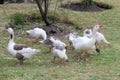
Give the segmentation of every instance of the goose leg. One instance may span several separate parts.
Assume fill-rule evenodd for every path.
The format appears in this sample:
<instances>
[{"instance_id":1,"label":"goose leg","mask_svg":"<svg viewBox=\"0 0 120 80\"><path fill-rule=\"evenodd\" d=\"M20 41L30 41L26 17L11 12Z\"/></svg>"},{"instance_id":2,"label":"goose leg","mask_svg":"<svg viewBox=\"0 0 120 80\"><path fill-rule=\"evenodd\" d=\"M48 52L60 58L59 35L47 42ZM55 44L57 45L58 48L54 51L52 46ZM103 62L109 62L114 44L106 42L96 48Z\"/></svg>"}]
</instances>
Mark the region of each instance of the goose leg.
<instances>
[{"instance_id":1,"label":"goose leg","mask_svg":"<svg viewBox=\"0 0 120 80\"><path fill-rule=\"evenodd\" d=\"M87 56L88 52L85 52L83 58L84 61L88 61L88 60Z\"/></svg>"},{"instance_id":2,"label":"goose leg","mask_svg":"<svg viewBox=\"0 0 120 80\"><path fill-rule=\"evenodd\" d=\"M22 59L20 64L23 65L23 59Z\"/></svg>"},{"instance_id":3,"label":"goose leg","mask_svg":"<svg viewBox=\"0 0 120 80\"><path fill-rule=\"evenodd\" d=\"M69 63L63 60L64 67L65 66L69 65L67 64Z\"/></svg>"},{"instance_id":4,"label":"goose leg","mask_svg":"<svg viewBox=\"0 0 120 80\"><path fill-rule=\"evenodd\" d=\"M49 48L51 49L47 52L51 53L52 49L52 47Z\"/></svg>"},{"instance_id":5,"label":"goose leg","mask_svg":"<svg viewBox=\"0 0 120 80\"><path fill-rule=\"evenodd\" d=\"M19 61L19 64L17 65L23 65L23 60L24 56L22 56L19 52L18 54L17 52L16 57Z\"/></svg>"},{"instance_id":6,"label":"goose leg","mask_svg":"<svg viewBox=\"0 0 120 80\"><path fill-rule=\"evenodd\" d=\"M78 53L78 55L77 60L80 61L80 53Z\"/></svg>"},{"instance_id":7,"label":"goose leg","mask_svg":"<svg viewBox=\"0 0 120 80\"><path fill-rule=\"evenodd\" d=\"M18 66L24 65L23 64L23 59L19 59L19 63Z\"/></svg>"},{"instance_id":8,"label":"goose leg","mask_svg":"<svg viewBox=\"0 0 120 80\"><path fill-rule=\"evenodd\" d=\"M68 65L69 60L67 59L68 60L64 60L64 62L65 66L69 66Z\"/></svg>"},{"instance_id":9,"label":"goose leg","mask_svg":"<svg viewBox=\"0 0 120 80\"><path fill-rule=\"evenodd\" d=\"M96 52L100 53L100 50L97 45L97 42L95 42Z\"/></svg>"},{"instance_id":10,"label":"goose leg","mask_svg":"<svg viewBox=\"0 0 120 80\"><path fill-rule=\"evenodd\" d=\"M56 57L55 55L54 58L53 62L55 63Z\"/></svg>"}]
</instances>

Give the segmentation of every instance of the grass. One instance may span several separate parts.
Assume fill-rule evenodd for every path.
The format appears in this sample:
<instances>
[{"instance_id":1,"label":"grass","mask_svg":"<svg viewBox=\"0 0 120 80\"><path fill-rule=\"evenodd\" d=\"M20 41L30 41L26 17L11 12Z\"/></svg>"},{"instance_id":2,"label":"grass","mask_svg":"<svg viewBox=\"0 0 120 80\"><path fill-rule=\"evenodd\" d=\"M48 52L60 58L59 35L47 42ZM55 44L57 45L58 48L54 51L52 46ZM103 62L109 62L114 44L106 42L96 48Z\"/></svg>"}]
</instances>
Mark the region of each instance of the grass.
<instances>
[{"instance_id":1,"label":"grass","mask_svg":"<svg viewBox=\"0 0 120 80\"><path fill-rule=\"evenodd\" d=\"M102 30L102 32L110 42L111 43L111 47L106 47L101 50L101 54L98 54L94 51L89 51L95 54L89 56L89 61L87 62L83 62L85 61L78 62L76 59L76 52L71 50L70 50L66 53L68 54L70 58L69 65L67 66L62 65L64 64L59 63L53 64L51 61L53 60L53 56L49 53L48 54L49 49L45 45L39 44L34 44L30 42L28 42L26 38L20 36L22 35L18 34L20 35L15 35L15 42L18 43L22 43L33 47L41 50L41 53L38 54L29 59L25 59L25 64L22 66L16 66L17 60L13 57L9 53L6 48L9 40L9 35L5 29L4 26L7 22L9 22L8 16L16 12L26 13L38 11L36 5L34 4L16 4L0 5L0 17L1 15L0 22L0 71L0 80L119 80L120 78L120 59L119 55L120 49L120 36L119 38L120 32L120 13L120 1L118 0L104 0L104 3L109 3L107 4L113 5L113 9L100 12L78 12L67 10L63 11L68 13L65 14L69 14L67 16L72 19L75 26L92 28L95 24L99 23L104 25L104 27ZM19 30L19 33L24 34L25 30L28 29L34 25L33 23L28 24L30 25L25 25L26 27L23 31ZM74 26L70 26L72 27L68 27L69 30L74 29ZM82 35L82 31L78 31L80 35ZM58 9L61 13L62 14L63 12ZM99 1L101 0L96 0Z\"/></svg>"}]
</instances>

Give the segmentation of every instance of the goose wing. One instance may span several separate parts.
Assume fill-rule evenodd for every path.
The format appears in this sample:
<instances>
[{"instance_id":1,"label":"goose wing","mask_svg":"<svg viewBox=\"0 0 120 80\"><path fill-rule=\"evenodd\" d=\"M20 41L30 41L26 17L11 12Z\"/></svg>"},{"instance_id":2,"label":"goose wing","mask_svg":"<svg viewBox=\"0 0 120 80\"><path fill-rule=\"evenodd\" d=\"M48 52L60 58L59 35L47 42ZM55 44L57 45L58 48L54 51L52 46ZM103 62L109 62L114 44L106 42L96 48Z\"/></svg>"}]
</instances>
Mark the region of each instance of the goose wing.
<instances>
[{"instance_id":1,"label":"goose wing","mask_svg":"<svg viewBox=\"0 0 120 80\"><path fill-rule=\"evenodd\" d=\"M25 58L29 58L33 56L32 55L36 54L41 51L37 50L39 49L34 49L30 47L28 47L25 45L22 44L18 44L14 46L14 49L18 52L16 53L22 54Z\"/></svg>"},{"instance_id":2,"label":"goose wing","mask_svg":"<svg viewBox=\"0 0 120 80\"><path fill-rule=\"evenodd\" d=\"M27 48L27 46L22 44L17 44L14 46L14 50L18 50L16 51L21 50L24 48Z\"/></svg>"}]
</instances>

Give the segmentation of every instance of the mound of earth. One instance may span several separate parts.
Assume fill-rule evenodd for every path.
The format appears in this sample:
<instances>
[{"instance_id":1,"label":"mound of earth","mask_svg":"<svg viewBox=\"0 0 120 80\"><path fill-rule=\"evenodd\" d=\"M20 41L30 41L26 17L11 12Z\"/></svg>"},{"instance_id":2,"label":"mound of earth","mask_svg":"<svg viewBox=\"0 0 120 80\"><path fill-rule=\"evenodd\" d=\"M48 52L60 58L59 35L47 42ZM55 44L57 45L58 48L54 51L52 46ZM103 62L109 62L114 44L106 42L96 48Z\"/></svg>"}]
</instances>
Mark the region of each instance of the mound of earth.
<instances>
[{"instance_id":1,"label":"mound of earth","mask_svg":"<svg viewBox=\"0 0 120 80\"><path fill-rule=\"evenodd\" d=\"M54 25L46 26L42 26L38 24L33 26L32 26L31 30L32 29L36 27L37 27L41 28L45 30L48 36L57 36L58 37L63 36L69 33L69 31L59 26L59 27ZM12 27L10 28L15 28L15 26L13 24L9 23L8 23L9 24L5 26L5 28ZM72 24L66 24L68 26ZM19 34L19 32L15 33L18 34Z\"/></svg>"},{"instance_id":2,"label":"mound of earth","mask_svg":"<svg viewBox=\"0 0 120 80\"><path fill-rule=\"evenodd\" d=\"M72 4L67 4L60 6L63 8L69 9L77 11L81 11L94 12L102 11L107 9L111 9L112 7L106 4L99 3L95 3L91 5L87 6L83 5L85 4L79 3L70 3Z\"/></svg>"},{"instance_id":3,"label":"mound of earth","mask_svg":"<svg viewBox=\"0 0 120 80\"><path fill-rule=\"evenodd\" d=\"M70 32L66 30L61 27L55 26L56 25L45 26L35 25L37 26L33 26L33 28L37 27L42 28L45 30L48 36L57 36L58 37L63 36L69 33Z\"/></svg>"}]
</instances>

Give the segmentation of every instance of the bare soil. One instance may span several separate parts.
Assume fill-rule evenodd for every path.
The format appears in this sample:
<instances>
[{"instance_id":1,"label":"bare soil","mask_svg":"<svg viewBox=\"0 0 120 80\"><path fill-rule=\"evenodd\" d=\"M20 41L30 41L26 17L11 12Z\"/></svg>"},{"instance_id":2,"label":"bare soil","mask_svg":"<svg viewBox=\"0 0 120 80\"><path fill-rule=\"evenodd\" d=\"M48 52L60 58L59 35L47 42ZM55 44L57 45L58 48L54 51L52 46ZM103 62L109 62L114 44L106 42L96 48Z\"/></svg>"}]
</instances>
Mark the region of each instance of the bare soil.
<instances>
[{"instance_id":1,"label":"bare soil","mask_svg":"<svg viewBox=\"0 0 120 80\"><path fill-rule=\"evenodd\" d=\"M69 33L70 32L66 30L61 27L55 26L56 25L44 26L36 25L34 26L33 27L33 28L37 27L42 28L45 30L48 36L57 36L58 37L63 36Z\"/></svg>"},{"instance_id":2,"label":"bare soil","mask_svg":"<svg viewBox=\"0 0 120 80\"><path fill-rule=\"evenodd\" d=\"M80 11L93 12L103 11L107 9L96 4L93 4L89 6L85 6L84 4L78 3L70 3L72 4L67 4L60 6L67 9L75 10L76 11Z\"/></svg>"}]
</instances>

